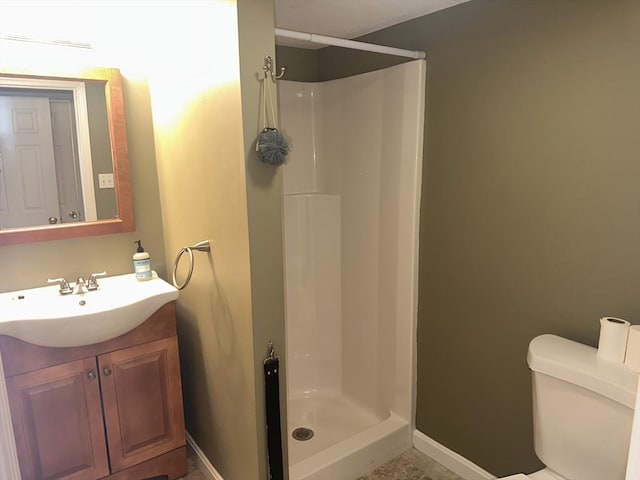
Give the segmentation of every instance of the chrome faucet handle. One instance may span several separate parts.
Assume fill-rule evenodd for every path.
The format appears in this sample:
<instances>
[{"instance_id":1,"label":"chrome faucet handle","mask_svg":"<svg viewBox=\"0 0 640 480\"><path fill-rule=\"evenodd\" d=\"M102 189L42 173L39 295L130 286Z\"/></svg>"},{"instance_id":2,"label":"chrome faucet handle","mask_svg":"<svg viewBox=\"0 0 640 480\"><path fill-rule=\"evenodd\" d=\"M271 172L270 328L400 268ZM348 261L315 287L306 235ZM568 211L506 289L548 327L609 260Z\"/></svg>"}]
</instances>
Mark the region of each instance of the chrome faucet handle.
<instances>
[{"instance_id":1,"label":"chrome faucet handle","mask_svg":"<svg viewBox=\"0 0 640 480\"><path fill-rule=\"evenodd\" d=\"M87 290L92 291L98 290L99 286L97 281L97 277L101 277L106 275L108 273L105 271L102 272L90 274L87 284Z\"/></svg>"},{"instance_id":2,"label":"chrome faucet handle","mask_svg":"<svg viewBox=\"0 0 640 480\"><path fill-rule=\"evenodd\" d=\"M66 279L62 277L58 278L52 279L47 280L48 283L59 283L59 292L61 295L65 295L73 293L73 291Z\"/></svg>"}]
</instances>

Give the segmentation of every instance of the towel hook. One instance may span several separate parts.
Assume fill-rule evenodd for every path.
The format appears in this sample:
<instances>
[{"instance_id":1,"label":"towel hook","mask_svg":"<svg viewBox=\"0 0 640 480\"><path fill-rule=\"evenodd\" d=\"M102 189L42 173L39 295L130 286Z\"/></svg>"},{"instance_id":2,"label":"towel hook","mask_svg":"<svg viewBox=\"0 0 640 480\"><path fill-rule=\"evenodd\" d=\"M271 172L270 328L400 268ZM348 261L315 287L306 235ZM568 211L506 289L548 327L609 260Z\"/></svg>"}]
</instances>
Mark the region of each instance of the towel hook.
<instances>
[{"instance_id":1,"label":"towel hook","mask_svg":"<svg viewBox=\"0 0 640 480\"><path fill-rule=\"evenodd\" d=\"M283 77L286 71L286 67L280 67L280 72L277 76L274 71L273 59L270 55L266 55L264 58L263 70L265 74L265 78L270 77L274 81Z\"/></svg>"}]
</instances>

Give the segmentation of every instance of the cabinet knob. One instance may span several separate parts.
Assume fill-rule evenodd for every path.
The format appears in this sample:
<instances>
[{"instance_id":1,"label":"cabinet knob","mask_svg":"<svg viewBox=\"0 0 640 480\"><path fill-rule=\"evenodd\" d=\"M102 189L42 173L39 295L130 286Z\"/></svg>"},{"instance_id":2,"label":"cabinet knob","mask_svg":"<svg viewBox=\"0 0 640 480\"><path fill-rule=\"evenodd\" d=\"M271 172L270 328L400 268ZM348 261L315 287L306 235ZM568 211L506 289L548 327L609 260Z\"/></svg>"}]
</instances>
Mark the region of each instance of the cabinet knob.
<instances>
[{"instance_id":1,"label":"cabinet knob","mask_svg":"<svg viewBox=\"0 0 640 480\"><path fill-rule=\"evenodd\" d=\"M103 370L104 375L106 376L110 376L112 374L112 370L108 367L105 367Z\"/></svg>"},{"instance_id":2,"label":"cabinet knob","mask_svg":"<svg viewBox=\"0 0 640 480\"><path fill-rule=\"evenodd\" d=\"M91 380L96 379L97 375L96 374L93 370L90 370L87 374L87 378Z\"/></svg>"}]
</instances>

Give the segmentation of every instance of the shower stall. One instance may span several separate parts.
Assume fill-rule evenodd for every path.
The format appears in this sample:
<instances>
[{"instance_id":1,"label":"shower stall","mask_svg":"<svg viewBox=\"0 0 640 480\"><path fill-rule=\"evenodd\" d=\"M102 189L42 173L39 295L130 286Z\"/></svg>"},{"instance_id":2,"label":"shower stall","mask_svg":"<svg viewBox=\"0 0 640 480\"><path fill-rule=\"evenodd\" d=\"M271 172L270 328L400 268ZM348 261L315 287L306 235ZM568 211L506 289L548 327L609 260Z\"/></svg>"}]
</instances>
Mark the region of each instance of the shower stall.
<instances>
[{"instance_id":1,"label":"shower stall","mask_svg":"<svg viewBox=\"0 0 640 480\"><path fill-rule=\"evenodd\" d=\"M314 83L279 81L281 126L291 145L288 164L284 166L284 207L287 317L286 324L288 379L288 426L289 468L291 480L354 479L410 447L414 426L415 370L415 340L417 296L418 234L425 82L425 60L416 60L386 69L337 80Z\"/></svg>"}]
</instances>

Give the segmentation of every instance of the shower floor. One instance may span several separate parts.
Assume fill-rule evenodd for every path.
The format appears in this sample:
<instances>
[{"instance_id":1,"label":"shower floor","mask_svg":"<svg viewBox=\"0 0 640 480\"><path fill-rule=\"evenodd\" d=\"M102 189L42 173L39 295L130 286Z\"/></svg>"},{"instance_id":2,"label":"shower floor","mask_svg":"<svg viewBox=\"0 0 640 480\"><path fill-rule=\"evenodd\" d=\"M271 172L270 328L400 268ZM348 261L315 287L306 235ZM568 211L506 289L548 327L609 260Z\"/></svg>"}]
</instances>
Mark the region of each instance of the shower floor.
<instances>
[{"instance_id":1,"label":"shower floor","mask_svg":"<svg viewBox=\"0 0 640 480\"><path fill-rule=\"evenodd\" d=\"M310 394L299 394L290 396L288 404L288 434L289 464L293 465L308 458L337 443L359 433L376 424L382 422L385 418L378 415L372 410L338 392L314 392ZM313 430L313 437L308 440L300 441L292 437L293 430L302 427Z\"/></svg>"}]
</instances>

